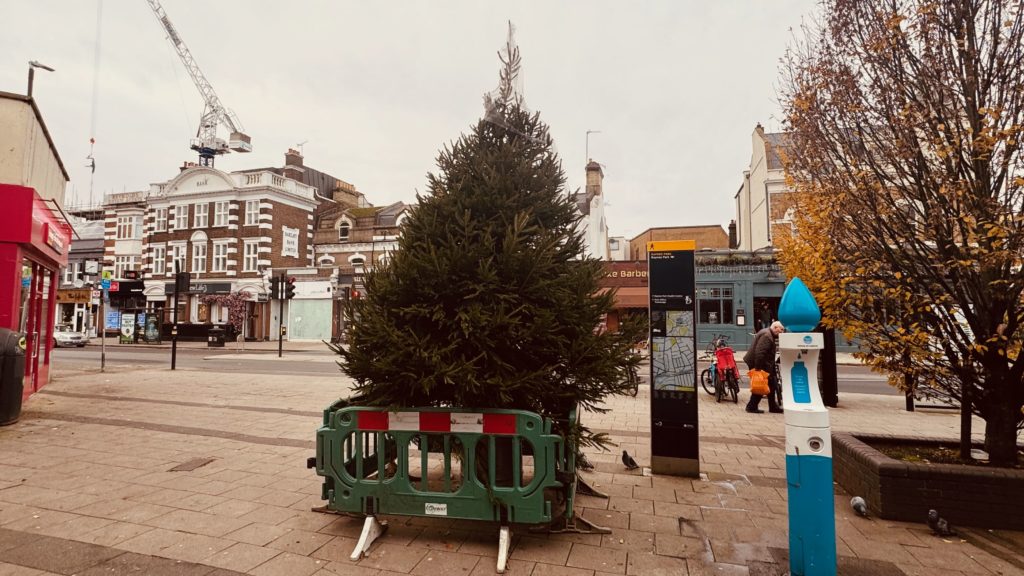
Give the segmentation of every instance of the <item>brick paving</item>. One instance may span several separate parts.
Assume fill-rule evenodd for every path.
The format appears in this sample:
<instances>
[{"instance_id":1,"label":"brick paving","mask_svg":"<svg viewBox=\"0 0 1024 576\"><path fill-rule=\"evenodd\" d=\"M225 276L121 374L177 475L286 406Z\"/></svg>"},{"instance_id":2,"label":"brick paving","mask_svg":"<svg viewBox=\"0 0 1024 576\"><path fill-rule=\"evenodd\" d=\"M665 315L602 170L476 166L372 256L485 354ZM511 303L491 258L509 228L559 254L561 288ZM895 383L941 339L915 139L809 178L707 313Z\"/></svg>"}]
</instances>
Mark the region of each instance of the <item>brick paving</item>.
<instances>
[{"instance_id":1,"label":"brick paving","mask_svg":"<svg viewBox=\"0 0 1024 576\"><path fill-rule=\"evenodd\" d=\"M108 575L133 574L219 576L233 574L299 576L423 574L494 574L498 527L490 524L437 519L391 517L389 530L358 563L347 559L362 526L358 519L314 513L311 507L320 505L320 478L305 468L323 407L347 392L349 383L343 376L288 378L282 376L140 369L104 373L58 372L55 381L28 401L20 423L0 429L0 576L53 574ZM590 521L613 528L611 535L539 535L516 529L509 575L780 575L786 573L787 523L782 416L744 413L741 405L717 404L702 393L700 411L702 480L625 472L617 451L587 454L596 469L584 476L609 499L580 496L576 509ZM999 532L1000 546L980 546L958 539L946 540L933 536L924 525L854 517L844 493L835 498L840 574L955 575L1024 574L1018 567L996 556L1024 541L1021 533ZM842 394L839 408L830 411L834 430L957 437L958 416L947 412L904 412L902 397ZM643 387L638 398L611 398L608 413L585 415L588 426L606 432L643 465L650 459L649 395Z\"/></svg>"}]
</instances>

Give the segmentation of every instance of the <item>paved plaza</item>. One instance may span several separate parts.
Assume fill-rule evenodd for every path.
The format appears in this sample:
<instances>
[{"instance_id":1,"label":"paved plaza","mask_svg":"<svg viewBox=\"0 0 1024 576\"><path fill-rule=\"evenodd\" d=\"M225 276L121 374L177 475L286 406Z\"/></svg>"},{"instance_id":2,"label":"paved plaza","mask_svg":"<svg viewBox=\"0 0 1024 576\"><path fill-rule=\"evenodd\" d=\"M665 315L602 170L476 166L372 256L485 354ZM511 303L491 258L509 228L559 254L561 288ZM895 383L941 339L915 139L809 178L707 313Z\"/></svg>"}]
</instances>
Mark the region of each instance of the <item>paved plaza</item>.
<instances>
[{"instance_id":1,"label":"paved plaza","mask_svg":"<svg viewBox=\"0 0 1024 576\"><path fill-rule=\"evenodd\" d=\"M0 576L52 574L90 576L131 574L215 576L237 574L264 576L395 575L494 575L498 526L465 521L392 517L388 531L358 563L347 559L363 524L358 519L311 512L320 501L320 478L304 465L313 452L323 408L349 389L344 376L296 377L145 368L104 373L57 371L53 382L27 402L20 423L0 429ZM581 496L576 508L587 520L613 528L611 535L538 535L516 529L508 573L516 576L677 575L780 575L786 573L787 521L782 415L745 413L741 404L716 404L710 396L700 393L701 479L653 476L643 469L628 473L618 460L624 448L644 466L650 459L649 396L645 386L637 398L612 398L609 413L584 415L590 428L607 432L620 447L616 452L588 454L596 469L584 476L609 499ZM849 506L849 494L836 492L837 545L841 574L929 576L1024 574L1012 548L1024 549L1022 534L1002 531L998 538L1009 546L932 535L925 525L856 517ZM840 407L830 412L834 430L957 437L958 415L934 410L905 413L900 396L841 394Z\"/></svg>"}]
</instances>

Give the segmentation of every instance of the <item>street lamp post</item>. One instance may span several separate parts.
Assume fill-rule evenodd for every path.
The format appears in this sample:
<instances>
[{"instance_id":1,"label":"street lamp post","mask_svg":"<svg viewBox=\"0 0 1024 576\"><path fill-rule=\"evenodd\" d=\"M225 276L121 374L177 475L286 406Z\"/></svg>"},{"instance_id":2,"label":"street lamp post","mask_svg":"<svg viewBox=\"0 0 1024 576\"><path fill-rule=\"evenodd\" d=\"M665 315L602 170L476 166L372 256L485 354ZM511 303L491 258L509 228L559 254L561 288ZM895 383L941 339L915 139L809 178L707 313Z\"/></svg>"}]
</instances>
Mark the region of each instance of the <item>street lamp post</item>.
<instances>
[{"instance_id":1,"label":"street lamp post","mask_svg":"<svg viewBox=\"0 0 1024 576\"><path fill-rule=\"evenodd\" d=\"M33 93L34 73L36 67L47 71L54 72L54 69L37 61L34 60L29 62L28 81L27 96L31 98Z\"/></svg>"}]
</instances>

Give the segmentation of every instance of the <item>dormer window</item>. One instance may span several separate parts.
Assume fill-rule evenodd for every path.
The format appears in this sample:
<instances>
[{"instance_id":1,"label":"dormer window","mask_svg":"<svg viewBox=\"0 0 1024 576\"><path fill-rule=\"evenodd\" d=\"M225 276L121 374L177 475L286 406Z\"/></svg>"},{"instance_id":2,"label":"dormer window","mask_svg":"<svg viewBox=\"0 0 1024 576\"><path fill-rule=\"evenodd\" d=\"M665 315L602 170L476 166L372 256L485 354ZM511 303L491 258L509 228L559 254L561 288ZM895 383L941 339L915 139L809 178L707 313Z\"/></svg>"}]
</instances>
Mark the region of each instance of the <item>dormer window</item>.
<instances>
[{"instance_id":1,"label":"dormer window","mask_svg":"<svg viewBox=\"0 0 1024 576\"><path fill-rule=\"evenodd\" d=\"M343 222L339 225L338 232L338 239L343 242L349 240L350 232L350 224L347 222Z\"/></svg>"}]
</instances>

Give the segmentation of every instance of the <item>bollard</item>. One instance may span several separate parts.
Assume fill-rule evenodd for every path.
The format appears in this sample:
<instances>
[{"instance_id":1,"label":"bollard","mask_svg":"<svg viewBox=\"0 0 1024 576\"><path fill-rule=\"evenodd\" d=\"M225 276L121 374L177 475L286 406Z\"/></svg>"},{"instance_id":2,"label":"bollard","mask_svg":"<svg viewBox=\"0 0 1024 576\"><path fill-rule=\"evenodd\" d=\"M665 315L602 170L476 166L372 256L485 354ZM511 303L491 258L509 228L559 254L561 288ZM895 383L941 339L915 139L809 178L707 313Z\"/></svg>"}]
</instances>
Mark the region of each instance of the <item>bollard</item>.
<instances>
[{"instance_id":1,"label":"bollard","mask_svg":"<svg viewBox=\"0 0 1024 576\"><path fill-rule=\"evenodd\" d=\"M823 334L810 332L820 320L820 312L813 296L799 278L794 278L785 290L779 309L779 319L788 331L779 335L780 367L786 430L786 472L788 492L790 573L794 576L835 576L837 569L831 439L828 411L822 400L817 381L817 368L820 350L824 347Z\"/></svg>"}]
</instances>

